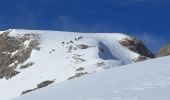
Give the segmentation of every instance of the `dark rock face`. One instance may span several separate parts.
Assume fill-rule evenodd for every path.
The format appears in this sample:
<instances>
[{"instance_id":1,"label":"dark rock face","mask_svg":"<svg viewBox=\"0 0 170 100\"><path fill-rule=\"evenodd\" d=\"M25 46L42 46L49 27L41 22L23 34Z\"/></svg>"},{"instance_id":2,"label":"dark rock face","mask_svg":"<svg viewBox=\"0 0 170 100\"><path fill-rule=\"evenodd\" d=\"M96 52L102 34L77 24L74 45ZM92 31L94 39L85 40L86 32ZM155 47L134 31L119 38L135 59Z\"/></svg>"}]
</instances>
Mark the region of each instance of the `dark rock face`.
<instances>
[{"instance_id":1,"label":"dark rock face","mask_svg":"<svg viewBox=\"0 0 170 100\"><path fill-rule=\"evenodd\" d=\"M44 81L39 84L37 84L37 88L41 88L45 87L54 82L54 80L50 81L51 80L47 80L45 81Z\"/></svg>"},{"instance_id":2,"label":"dark rock face","mask_svg":"<svg viewBox=\"0 0 170 100\"><path fill-rule=\"evenodd\" d=\"M119 41L121 45L125 46L126 47L132 51L137 53L141 55L142 56L138 58L141 58L141 60L144 60L150 58L155 58L155 55L146 47L142 41L135 39L137 38L132 37L129 39L130 38L126 38L123 40ZM145 56L145 59L144 58Z\"/></svg>"},{"instance_id":3,"label":"dark rock face","mask_svg":"<svg viewBox=\"0 0 170 100\"><path fill-rule=\"evenodd\" d=\"M18 65L23 63L29 58L31 53L33 49L35 49L37 50L39 44L38 35L32 34L26 34L22 36L19 37L15 36L8 36L9 32L5 32L1 34L0 35L0 78L4 78L8 79L14 76L19 73L19 72L14 69L16 69ZM24 42L26 41L30 41L27 47L26 45L25 47Z\"/></svg>"},{"instance_id":4,"label":"dark rock face","mask_svg":"<svg viewBox=\"0 0 170 100\"><path fill-rule=\"evenodd\" d=\"M85 72L78 72L80 73L75 73L75 75L71 77L70 77L66 80L69 80L82 76L89 73Z\"/></svg>"},{"instance_id":5,"label":"dark rock face","mask_svg":"<svg viewBox=\"0 0 170 100\"><path fill-rule=\"evenodd\" d=\"M140 55L139 54L138 58L132 60L135 62L138 62L150 59L150 58Z\"/></svg>"},{"instance_id":6,"label":"dark rock face","mask_svg":"<svg viewBox=\"0 0 170 100\"><path fill-rule=\"evenodd\" d=\"M30 89L22 92L21 95L28 93L33 91L47 86L53 83L55 81L53 80L47 80L42 82L38 84L37 83L37 87L33 89Z\"/></svg>"},{"instance_id":7,"label":"dark rock face","mask_svg":"<svg viewBox=\"0 0 170 100\"><path fill-rule=\"evenodd\" d=\"M35 64L34 62L30 62L24 65L20 66L20 69L24 69L29 67Z\"/></svg>"},{"instance_id":8,"label":"dark rock face","mask_svg":"<svg viewBox=\"0 0 170 100\"><path fill-rule=\"evenodd\" d=\"M90 47L90 46L83 44L79 45L76 46L81 49L86 49Z\"/></svg>"},{"instance_id":9,"label":"dark rock face","mask_svg":"<svg viewBox=\"0 0 170 100\"><path fill-rule=\"evenodd\" d=\"M157 57L161 57L170 55L170 45L168 45L164 47L160 49L160 50L157 55Z\"/></svg>"},{"instance_id":10,"label":"dark rock face","mask_svg":"<svg viewBox=\"0 0 170 100\"><path fill-rule=\"evenodd\" d=\"M19 73L19 72L14 69L15 68L9 67L2 67L4 68L0 68L0 78L6 77L5 78L5 79L9 79Z\"/></svg>"},{"instance_id":11,"label":"dark rock face","mask_svg":"<svg viewBox=\"0 0 170 100\"><path fill-rule=\"evenodd\" d=\"M25 91L24 91L20 94L22 95L33 91L37 89L30 89Z\"/></svg>"}]
</instances>

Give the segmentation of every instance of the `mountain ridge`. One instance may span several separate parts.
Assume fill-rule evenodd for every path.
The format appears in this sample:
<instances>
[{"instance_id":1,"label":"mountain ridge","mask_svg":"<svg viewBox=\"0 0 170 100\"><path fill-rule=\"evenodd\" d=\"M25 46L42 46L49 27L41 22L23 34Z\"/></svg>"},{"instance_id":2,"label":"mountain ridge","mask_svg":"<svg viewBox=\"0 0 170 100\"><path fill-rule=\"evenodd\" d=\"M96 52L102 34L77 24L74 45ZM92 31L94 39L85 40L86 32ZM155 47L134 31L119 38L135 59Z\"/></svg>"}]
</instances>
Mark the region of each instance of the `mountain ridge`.
<instances>
[{"instance_id":1,"label":"mountain ridge","mask_svg":"<svg viewBox=\"0 0 170 100\"><path fill-rule=\"evenodd\" d=\"M0 43L5 46L0 47L0 50L6 52L0 52L1 56L0 57L0 69L1 75L0 84L0 97L4 100L10 99L20 95L23 93L31 92L32 90L36 90L50 84L56 84L63 81L68 81L75 78L79 77L83 75L102 71L103 70L121 66L127 64L133 63L154 58L150 56L151 52L144 46L142 49L147 52L146 55L139 54L137 50L139 50L140 45L145 45L137 39L133 37L126 34L120 33L83 33L73 32L53 31L33 30L13 29L8 30L0 32ZM8 47L14 47L17 49L12 50ZM4 65L3 60L7 61ZM6 90L2 92L1 90ZM40 86L37 84L41 84ZM122 40L124 43L123 45Z\"/></svg>"}]
</instances>

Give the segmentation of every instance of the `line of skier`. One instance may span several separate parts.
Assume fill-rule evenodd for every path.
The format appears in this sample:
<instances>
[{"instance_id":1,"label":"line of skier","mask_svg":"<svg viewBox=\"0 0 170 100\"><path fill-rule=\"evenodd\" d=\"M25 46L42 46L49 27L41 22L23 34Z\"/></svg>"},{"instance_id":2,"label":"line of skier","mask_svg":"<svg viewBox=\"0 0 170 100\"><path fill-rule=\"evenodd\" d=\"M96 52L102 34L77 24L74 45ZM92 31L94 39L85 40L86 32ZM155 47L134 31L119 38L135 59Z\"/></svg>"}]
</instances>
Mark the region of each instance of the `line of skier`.
<instances>
[{"instance_id":1,"label":"line of skier","mask_svg":"<svg viewBox=\"0 0 170 100\"><path fill-rule=\"evenodd\" d=\"M74 42L72 40L68 42L64 42L63 40L62 45L63 46L65 44L71 44L69 43L73 44ZM83 39L83 37L81 35L80 37L73 39L76 41L77 41L81 39Z\"/></svg>"}]
</instances>

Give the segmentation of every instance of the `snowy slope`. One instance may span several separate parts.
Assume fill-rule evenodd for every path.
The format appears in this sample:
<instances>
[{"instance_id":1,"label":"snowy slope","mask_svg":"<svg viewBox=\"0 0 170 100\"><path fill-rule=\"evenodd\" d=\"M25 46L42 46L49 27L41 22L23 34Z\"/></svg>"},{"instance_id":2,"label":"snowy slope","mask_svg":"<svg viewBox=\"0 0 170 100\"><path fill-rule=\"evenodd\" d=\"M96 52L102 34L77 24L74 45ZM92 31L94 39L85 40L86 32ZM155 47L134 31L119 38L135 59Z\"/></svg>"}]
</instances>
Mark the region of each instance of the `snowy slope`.
<instances>
[{"instance_id":1,"label":"snowy slope","mask_svg":"<svg viewBox=\"0 0 170 100\"><path fill-rule=\"evenodd\" d=\"M87 75L84 76L76 79L61 83L52 85L47 88L42 89L19 97L13 100L68 100L169 100L170 98L170 66L170 55L169 57L165 57L146 61L134 64L124 65L126 66L114 68L109 70L105 70L101 72Z\"/></svg>"},{"instance_id":2,"label":"snowy slope","mask_svg":"<svg viewBox=\"0 0 170 100\"><path fill-rule=\"evenodd\" d=\"M37 84L41 83L42 81L49 80L55 80L54 84L67 80L71 77L75 77L76 73L92 73L100 71L103 69L119 66L126 64L133 63L134 59L138 58L139 54L131 51L120 44L119 41L125 38L131 38L125 34L117 33L90 33L92 34L86 33L68 32L52 31L30 30L23 30L13 29L9 31L9 36L14 37L21 36L24 34L32 33L41 35L40 47L40 51L33 50L29 59L25 62L23 64L30 62L36 63L28 68L22 69L18 68L22 65L18 65L17 69L20 73L8 80L4 78L0 80L0 100L7 100L15 97L20 95L23 91L35 88ZM81 49L77 46L81 44L89 46L87 49ZM82 35L82 39L76 40L74 39L81 37ZM84 70L78 71L79 68L83 68ZM24 43L27 47L28 41ZM73 43L66 44L71 41L75 42ZM64 42L64 44L61 43ZM15 52L12 53L15 54Z\"/></svg>"}]
</instances>

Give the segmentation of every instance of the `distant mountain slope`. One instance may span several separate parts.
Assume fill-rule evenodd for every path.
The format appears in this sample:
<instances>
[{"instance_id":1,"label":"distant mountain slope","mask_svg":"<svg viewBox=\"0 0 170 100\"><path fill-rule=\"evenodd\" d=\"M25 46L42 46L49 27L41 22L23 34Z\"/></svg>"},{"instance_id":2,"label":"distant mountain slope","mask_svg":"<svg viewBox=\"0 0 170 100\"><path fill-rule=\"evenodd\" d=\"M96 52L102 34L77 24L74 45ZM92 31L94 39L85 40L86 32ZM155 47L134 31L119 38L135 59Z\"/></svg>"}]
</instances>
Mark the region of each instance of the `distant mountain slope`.
<instances>
[{"instance_id":1,"label":"distant mountain slope","mask_svg":"<svg viewBox=\"0 0 170 100\"><path fill-rule=\"evenodd\" d=\"M146 47L142 42L128 35L120 33L89 33L67 32L53 31L31 30L27 30L11 29L9 30L0 32L0 99L6 100L38 89L48 85L52 83L54 84L58 83L62 81L70 80L83 75L101 71L102 69L106 69L145 60L155 57Z\"/></svg>"},{"instance_id":2,"label":"distant mountain slope","mask_svg":"<svg viewBox=\"0 0 170 100\"><path fill-rule=\"evenodd\" d=\"M170 45L165 45L167 46L162 47L159 51L157 55L157 57L161 57L170 55Z\"/></svg>"},{"instance_id":3,"label":"distant mountain slope","mask_svg":"<svg viewBox=\"0 0 170 100\"><path fill-rule=\"evenodd\" d=\"M135 64L131 64L120 67L114 68L109 70L105 70L101 72L84 76L70 81L64 82L50 86L47 88L42 89L19 97L13 100L48 100L46 99L55 100L169 100L170 98L170 66L170 56L166 57L164 57L137 63Z\"/></svg>"}]
</instances>

